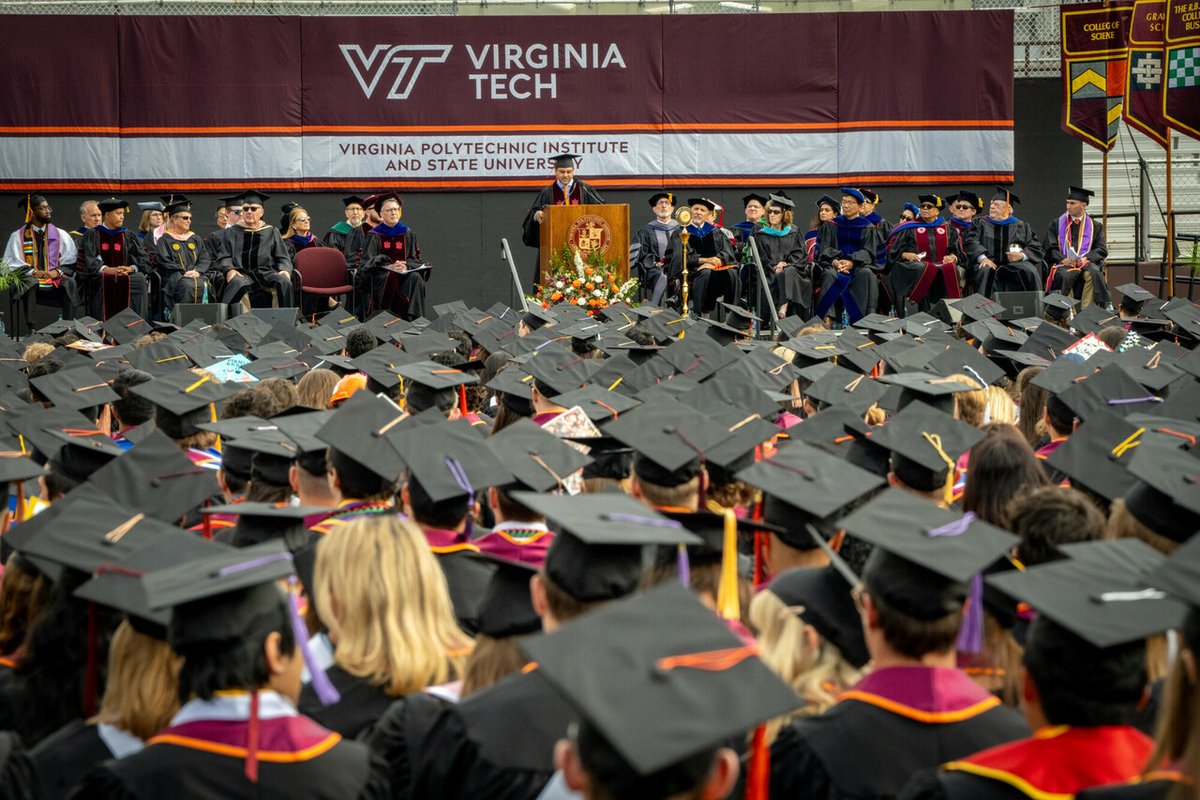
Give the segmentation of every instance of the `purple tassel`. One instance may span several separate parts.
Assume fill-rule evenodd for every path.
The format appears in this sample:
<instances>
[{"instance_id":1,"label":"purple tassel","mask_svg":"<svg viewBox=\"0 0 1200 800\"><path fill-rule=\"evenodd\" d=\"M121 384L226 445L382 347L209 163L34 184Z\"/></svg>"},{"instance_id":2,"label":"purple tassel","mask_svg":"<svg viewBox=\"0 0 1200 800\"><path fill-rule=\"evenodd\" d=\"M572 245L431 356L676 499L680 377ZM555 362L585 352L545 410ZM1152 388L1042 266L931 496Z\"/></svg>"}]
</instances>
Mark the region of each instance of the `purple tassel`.
<instances>
[{"instance_id":1,"label":"purple tassel","mask_svg":"<svg viewBox=\"0 0 1200 800\"><path fill-rule=\"evenodd\" d=\"M295 638L311 677L311 681L315 691L323 705L327 706L340 701L340 695L329 679L325 672L316 662L308 645L308 630L299 613L298 608L299 598L291 594L288 602L288 606Z\"/></svg>"},{"instance_id":2,"label":"purple tassel","mask_svg":"<svg viewBox=\"0 0 1200 800\"><path fill-rule=\"evenodd\" d=\"M680 582L685 588L690 588L690 561L685 544L679 544L677 555L677 569Z\"/></svg>"},{"instance_id":3,"label":"purple tassel","mask_svg":"<svg viewBox=\"0 0 1200 800\"><path fill-rule=\"evenodd\" d=\"M463 534L464 541L470 541L473 525L475 492L470 482L465 469L457 458L445 457L445 463L447 467L459 488L468 493L468 512Z\"/></svg>"},{"instance_id":4,"label":"purple tassel","mask_svg":"<svg viewBox=\"0 0 1200 800\"><path fill-rule=\"evenodd\" d=\"M974 512L966 512L962 517L950 523L927 531L928 537L959 536L966 532L972 523L976 521L977 517Z\"/></svg>"},{"instance_id":5,"label":"purple tassel","mask_svg":"<svg viewBox=\"0 0 1200 800\"><path fill-rule=\"evenodd\" d=\"M982 573L976 573L970 580L969 593L963 622L956 644L959 652L968 653L981 653L984 648L983 586Z\"/></svg>"}]
</instances>

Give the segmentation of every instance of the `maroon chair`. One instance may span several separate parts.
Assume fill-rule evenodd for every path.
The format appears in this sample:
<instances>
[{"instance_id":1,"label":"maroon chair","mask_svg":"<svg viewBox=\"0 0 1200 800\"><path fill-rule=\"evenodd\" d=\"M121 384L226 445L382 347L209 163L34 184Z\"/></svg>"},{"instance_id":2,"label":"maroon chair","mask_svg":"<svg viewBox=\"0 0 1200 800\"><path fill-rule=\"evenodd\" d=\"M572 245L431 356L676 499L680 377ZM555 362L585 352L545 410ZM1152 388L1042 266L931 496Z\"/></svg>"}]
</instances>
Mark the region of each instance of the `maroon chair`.
<instances>
[{"instance_id":1,"label":"maroon chair","mask_svg":"<svg viewBox=\"0 0 1200 800\"><path fill-rule=\"evenodd\" d=\"M294 261L294 268L301 276L300 287L302 296L346 297L346 305L351 307L350 298L354 290L349 281L349 274L345 258L341 251L335 248L317 247L309 247L297 254Z\"/></svg>"}]
</instances>

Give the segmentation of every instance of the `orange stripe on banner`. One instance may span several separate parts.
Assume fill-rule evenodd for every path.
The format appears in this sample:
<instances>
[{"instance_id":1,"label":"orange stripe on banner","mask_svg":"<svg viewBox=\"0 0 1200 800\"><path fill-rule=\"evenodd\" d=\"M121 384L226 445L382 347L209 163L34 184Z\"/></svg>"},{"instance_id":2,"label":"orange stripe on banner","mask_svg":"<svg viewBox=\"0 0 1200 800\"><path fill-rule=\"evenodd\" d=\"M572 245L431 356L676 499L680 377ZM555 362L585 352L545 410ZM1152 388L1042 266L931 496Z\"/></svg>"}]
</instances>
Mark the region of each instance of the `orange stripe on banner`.
<instances>
[{"instance_id":1,"label":"orange stripe on banner","mask_svg":"<svg viewBox=\"0 0 1200 800\"><path fill-rule=\"evenodd\" d=\"M240 135L248 133L274 133L294 135L314 133L359 133L379 135L393 133L431 133L436 134L559 131L597 132L680 131L817 131L871 129L973 128L1010 129L1014 127L1013 120L948 119L932 120L870 120L800 123L773 122L753 123L633 123L561 125L555 123L508 125L423 125L401 126L322 125L300 126L149 126L133 127L99 126L0 126L0 135L48 134L185 135Z\"/></svg>"},{"instance_id":2,"label":"orange stripe on banner","mask_svg":"<svg viewBox=\"0 0 1200 800\"><path fill-rule=\"evenodd\" d=\"M220 191L255 188L262 190L318 190L359 189L364 181L245 181L231 182L191 181L181 179L170 183L155 181L102 181L69 183L0 181L0 191L24 191L43 190L53 192L103 190L123 191L192 189L199 191ZM773 178L779 186L830 186L842 183L866 183L884 185L927 184L937 182L981 183L988 182L1011 183L1015 178L1011 172L976 173L929 175L847 175L786 179ZM392 181L387 185L404 190L435 189L458 189L467 191L483 188L542 188L548 179L536 178L519 180ZM760 183L763 176L729 176L720 178L678 178L692 187L740 187ZM662 178L646 177L631 179L588 179L591 185L603 187L652 187L661 185ZM363 179L369 182L382 179Z\"/></svg>"}]
</instances>

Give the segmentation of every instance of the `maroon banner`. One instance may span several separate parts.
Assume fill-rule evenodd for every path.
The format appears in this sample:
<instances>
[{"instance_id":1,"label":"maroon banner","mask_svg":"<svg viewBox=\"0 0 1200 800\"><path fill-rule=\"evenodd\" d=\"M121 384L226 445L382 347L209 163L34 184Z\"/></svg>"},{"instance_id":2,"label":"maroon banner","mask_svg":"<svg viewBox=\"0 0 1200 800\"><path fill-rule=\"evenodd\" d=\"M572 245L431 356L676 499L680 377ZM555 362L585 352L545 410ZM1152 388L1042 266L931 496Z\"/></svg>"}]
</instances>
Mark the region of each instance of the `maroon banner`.
<instances>
[{"instance_id":1,"label":"maroon banner","mask_svg":"<svg viewBox=\"0 0 1200 800\"><path fill-rule=\"evenodd\" d=\"M1163 95L1163 116L1171 127L1195 138L1200 138L1200 2L1196 0L1168 0L1166 27L1166 85Z\"/></svg>"},{"instance_id":2,"label":"maroon banner","mask_svg":"<svg viewBox=\"0 0 1200 800\"><path fill-rule=\"evenodd\" d=\"M1012 11L996 11L700 16L610 16L568 17L10 16L5 18L8 48L0 58L0 134L6 154L0 189L131 191L203 190L356 191L382 185L404 190L522 189L545 184L554 153L579 152L581 176L600 187L722 186L769 182L774 187L1009 182L1013 167ZM927 80L893 78L881 65L902 63L905 76L938 76L934 92ZM945 63L971 63L971 69L945 71ZM763 57L738 56L733 43Z\"/></svg>"},{"instance_id":3,"label":"maroon banner","mask_svg":"<svg viewBox=\"0 0 1200 800\"><path fill-rule=\"evenodd\" d=\"M1130 29L1125 102L1122 114L1127 123L1165 147L1167 143L1167 124L1163 117L1163 94L1165 19L1165 0L1135 0Z\"/></svg>"},{"instance_id":4,"label":"maroon banner","mask_svg":"<svg viewBox=\"0 0 1200 800\"><path fill-rule=\"evenodd\" d=\"M1110 151L1115 143L1124 102L1129 30L1133 7L1131 3L1109 3L1102 2L1063 6L1060 15L1061 19L1063 99L1062 127L1065 131L1102 151Z\"/></svg>"}]
</instances>

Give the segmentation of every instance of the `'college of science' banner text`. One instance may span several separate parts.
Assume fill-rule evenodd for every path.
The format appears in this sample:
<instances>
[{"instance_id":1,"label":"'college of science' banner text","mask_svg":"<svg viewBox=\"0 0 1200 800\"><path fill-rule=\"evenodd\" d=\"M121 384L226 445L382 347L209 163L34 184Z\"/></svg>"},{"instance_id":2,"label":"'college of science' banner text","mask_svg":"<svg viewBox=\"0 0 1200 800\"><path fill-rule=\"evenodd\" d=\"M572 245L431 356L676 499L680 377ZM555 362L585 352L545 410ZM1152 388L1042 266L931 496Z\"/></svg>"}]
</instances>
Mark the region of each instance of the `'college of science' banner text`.
<instances>
[{"instance_id":1,"label":"'college of science' banner text","mask_svg":"<svg viewBox=\"0 0 1200 800\"><path fill-rule=\"evenodd\" d=\"M581 174L596 185L635 188L669 185L717 186L767 182L781 186L1009 181L1013 169L1012 11L656 17L539 18L536 26L524 18L12 16L0 80L0 189L112 190L196 189L355 190L381 185L410 190L521 189L545 184L550 154L568 151L582 153ZM718 70L696 73L695 52L726 53L733 42L753 42L756 51L797 53L767 73L752 59L720 58ZM880 63L904 63L910 74L940 74L936 93L917 82L881 80ZM240 57L235 71L221 59L179 59L177 53L206 51L214 41ZM132 91L120 77L153 74L169 92ZM72 41L52 63L36 56L41 42ZM27 103L33 72L53 102ZM946 72L943 65L966 61L979 68ZM796 50L795 41L821 44Z\"/></svg>"},{"instance_id":2,"label":"'college of science' banner text","mask_svg":"<svg viewBox=\"0 0 1200 800\"><path fill-rule=\"evenodd\" d=\"M1125 95L1129 29L1134 4L1113 4L1100 2L1062 6L1060 14L1061 23L1063 99L1062 126L1066 132L1103 151L1111 150L1116 140Z\"/></svg>"}]
</instances>

